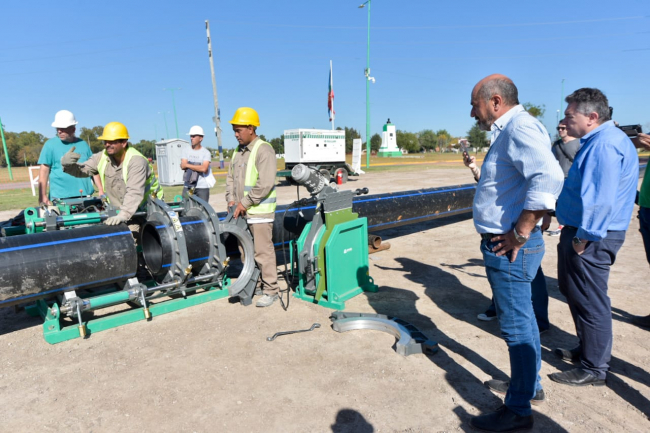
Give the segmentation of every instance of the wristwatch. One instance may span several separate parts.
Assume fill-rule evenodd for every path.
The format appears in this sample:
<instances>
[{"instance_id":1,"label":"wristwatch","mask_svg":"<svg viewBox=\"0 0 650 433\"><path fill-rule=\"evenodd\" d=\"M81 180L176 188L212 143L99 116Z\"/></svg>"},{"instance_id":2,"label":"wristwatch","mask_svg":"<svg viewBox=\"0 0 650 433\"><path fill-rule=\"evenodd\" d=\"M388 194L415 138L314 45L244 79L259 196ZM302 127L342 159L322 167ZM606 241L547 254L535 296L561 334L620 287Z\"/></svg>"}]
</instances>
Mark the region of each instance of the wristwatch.
<instances>
[{"instance_id":1,"label":"wristwatch","mask_svg":"<svg viewBox=\"0 0 650 433\"><path fill-rule=\"evenodd\" d=\"M513 227L513 233L516 239L520 244L524 244L528 240L530 235L526 236L521 235L516 231L516 227Z\"/></svg>"},{"instance_id":2,"label":"wristwatch","mask_svg":"<svg viewBox=\"0 0 650 433\"><path fill-rule=\"evenodd\" d=\"M573 244L573 245L578 246L585 244L587 242L583 242L581 239L576 236L574 236L572 240Z\"/></svg>"}]
</instances>

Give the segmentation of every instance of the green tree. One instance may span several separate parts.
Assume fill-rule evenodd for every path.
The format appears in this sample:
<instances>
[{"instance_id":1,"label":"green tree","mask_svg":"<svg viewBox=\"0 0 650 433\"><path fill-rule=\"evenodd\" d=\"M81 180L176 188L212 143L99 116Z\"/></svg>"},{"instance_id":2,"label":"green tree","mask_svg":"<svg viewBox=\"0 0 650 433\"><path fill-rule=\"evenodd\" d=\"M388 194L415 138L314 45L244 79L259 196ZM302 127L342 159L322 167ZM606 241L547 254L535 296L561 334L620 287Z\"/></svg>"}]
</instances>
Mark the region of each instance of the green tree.
<instances>
[{"instance_id":1,"label":"green tree","mask_svg":"<svg viewBox=\"0 0 650 433\"><path fill-rule=\"evenodd\" d=\"M438 141L438 137L434 131L429 129L425 129L418 133L418 138L420 146L428 151L434 149L437 145Z\"/></svg>"},{"instance_id":2,"label":"green tree","mask_svg":"<svg viewBox=\"0 0 650 433\"><path fill-rule=\"evenodd\" d=\"M543 104L538 106L533 104L529 102L525 102L527 103L522 104L525 110L534 117L539 119L543 117L545 113L545 105Z\"/></svg>"},{"instance_id":3,"label":"green tree","mask_svg":"<svg viewBox=\"0 0 650 433\"><path fill-rule=\"evenodd\" d=\"M343 127L345 128L338 127L335 129L340 130L344 130L345 132L345 141L346 153L351 153L353 149L353 140L356 138L361 138L361 136L358 131L353 128Z\"/></svg>"},{"instance_id":4,"label":"green tree","mask_svg":"<svg viewBox=\"0 0 650 433\"><path fill-rule=\"evenodd\" d=\"M371 138L371 143L370 141L371 147L371 151L379 152L377 151L381 148L382 140L381 136L377 133L375 133Z\"/></svg>"},{"instance_id":5,"label":"green tree","mask_svg":"<svg viewBox=\"0 0 650 433\"><path fill-rule=\"evenodd\" d=\"M82 127L80 131L77 131L77 136L88 143L93 153L97 153L105 149L102 141L97 138L102 135L103 131L103 126L96 126L91 128Z\"/></svg>"},{"instance_id":6,"label":"green tree","mask_svg":"<svg viewBox=\"0 0 650 433\"><path fill-rule=\"evenodd\" d=\"M133 145L133 147L145 156L145 157L155 159L155 146L156 140L139 140L141 141Z\"/></svg>"},{"instance_id":7,"label":"green tree","mask_svg":"<svg viewBox=\"0 0 650 433\"><path fill-rule=\"evenodd\" d=\"M420 146L417 135L414 133L398 130L396 132L396 138L397 146L401 149L408 151L410 153L418 152L420 150Z\"/></svg>"},{"instance_id":8,"label":"green tree","mask_svg":"<svg viewBox=\"0 0 650 433\"><path fill-rule=\"evenodd\" d=\"M37 162L41 149L47 138L41 134L33 131L28 132L24 131L19 133L9 132L5 131L5 137L9 159L12 165L21 165L34 164ZM4 156L1 162L3 167L7 165Z\"/></svg>"},{"instance_id":9,"label":"green tree","mask_svg":"<svg viewBox=\"0 0 650 433\"><path fill-rule=\"evenodd\" d=\"M272 146L273 147L276 154L284 154L284 134L283 134L278 138L274 138L269 141L269 142Z\"/></svg>"},{"instance_id":10,"label":"green tree","mask_svg":"<svg viewBox=\"0 0 650 433\"><path fill-rule=\"evenodd\" d=\"M485 147L489 145L486 132L480 129L480 128L476 122L470 129L467 133L467 137L469 142L471 146L479 148Z\"/></svg>"},{"instance_id":11,"label":"green tree","mask_svg":"<svg viewBox=\"0 0 650 433\"><path fill-rule=\"evenodd\" d=\"M437 146L442 152L442 149L446 148L450 144L452 137L450 133L445 129L441 129L437 131L436 130L437 142Z\"/></svg>"}]
</instances>

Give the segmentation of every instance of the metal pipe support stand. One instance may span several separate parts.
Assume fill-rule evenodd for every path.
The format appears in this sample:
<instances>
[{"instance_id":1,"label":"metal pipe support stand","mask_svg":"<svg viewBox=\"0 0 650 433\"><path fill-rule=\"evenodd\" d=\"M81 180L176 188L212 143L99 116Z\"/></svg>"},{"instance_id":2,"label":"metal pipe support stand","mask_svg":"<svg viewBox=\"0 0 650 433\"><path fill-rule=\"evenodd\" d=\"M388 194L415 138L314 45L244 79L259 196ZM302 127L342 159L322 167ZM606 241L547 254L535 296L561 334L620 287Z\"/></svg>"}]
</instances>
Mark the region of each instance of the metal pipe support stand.
<instances>
[{"instance_id":1,"label":"metal pipe support stand","mask_svg":"<svg viewBox=\"0 0 650 433\"><path fill-rule=\"evenodd\" d=\"M210 287L199 293L191 293L185 298L162 300L154 304L139 299L143 307L120 312L93 319L83 320L81 306L84 298L80 297L81 302L77 302L72 313L66 314L62 312L58 302L47 302L41 299L36 301L36 303L25 308L26 312L32 316L36 317L40 316L44 321L43 326L44 339L50 344L54 344L78 338L88 338L94 333L118 327L143 320L150 320L157 316L212 301L229 297L230 282L229 278L223 278L222 287ZM109 292L104 297L110 297L120 292ZM91 307L84 311L94 311ZM77 322L70 322L69 317ZM65 310L71 309L67 304ZM93 298L100 299L101 295Z\"/></svg>"}]
</instances>

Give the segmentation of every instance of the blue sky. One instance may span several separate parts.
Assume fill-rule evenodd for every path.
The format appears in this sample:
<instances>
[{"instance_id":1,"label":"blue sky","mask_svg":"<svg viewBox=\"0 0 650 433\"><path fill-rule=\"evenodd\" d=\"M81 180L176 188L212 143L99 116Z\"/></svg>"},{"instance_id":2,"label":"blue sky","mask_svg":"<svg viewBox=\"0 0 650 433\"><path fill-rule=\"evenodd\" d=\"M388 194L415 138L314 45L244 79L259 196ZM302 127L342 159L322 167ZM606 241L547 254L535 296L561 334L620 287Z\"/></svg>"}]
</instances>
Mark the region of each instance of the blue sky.
<instances>
[{"instance_id":1,"label":"blue sky","mask_svg":"<svg viewBox=\"0 0 650 433\"><path fill-rule=\"evenodd\" d=\"M329 61L333 60L336 126L351 126L365 134L365 76L367 33L367 9L359 9L360 0L294 1L173 1L141 2L133 0L108 2L62 1L4 2L0 30L0 118L8 131L34 130L50 137L55 134L50 125L58 109L72 110L82 126L90 127L118 120L126 124L134 141L166 137L165 114L170 138L176 135L171 93L164 88L180 88L175 94L179 133L183 139L194 123L212 132L214 111L204 21L210 20L225 148L236 146L228 121L238 106L251 106L259 111L262 125L258 131L270 139L292 128L328 128L327 97ZM501 2L412 0L373 0L371 12L371 75L377 79L371 86L371 133L379 132L388 117L403 131L445 128L455 136L464 135L474 122L469 116L471 88L484 76L498 72L510 76L518 87L521 101L546 105L545 125L554 129L564 81L564 96L579 87L597 87L606 92L618 123L650 125L650 0L588 1ZM216 138L208 132L204 145L217 147Z\"/></svg>"}]
</instances>

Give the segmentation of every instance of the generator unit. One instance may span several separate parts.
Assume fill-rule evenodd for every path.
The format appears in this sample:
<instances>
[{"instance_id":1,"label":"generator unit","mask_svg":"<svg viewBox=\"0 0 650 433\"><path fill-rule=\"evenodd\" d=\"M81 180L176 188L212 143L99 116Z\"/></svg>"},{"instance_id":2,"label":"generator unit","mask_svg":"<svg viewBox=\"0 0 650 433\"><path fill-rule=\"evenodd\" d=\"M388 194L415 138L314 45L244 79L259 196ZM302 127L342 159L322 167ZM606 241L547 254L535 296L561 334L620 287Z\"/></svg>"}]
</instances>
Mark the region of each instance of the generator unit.
<instances>
[{"instance_id":1,"label":"generator unit","mask_svg":"<svg viewBox=\"0 0 650 433\"><path fill-rule=\"evenodd\" d=\"M158 172L158 178L161 185L166 186L170 186L183 185L183 171L180 166L181 162L181 157L185 149L192 147L188 141L180 139L170 139L161 141L156 143L156 153Z\"/></svg>"},{"instance_id":2,"label":"generator unit","mask_svg":"<svg viewBox=\"0 0 650 433\"><path fill-rule=\"evenodd\" d=\"M318 170L329 180L333 175L335 179L339 178L340 183L346 183L349 175L357 176L351 166L346 163L345 130L296 129L284 130L285 170L280 171L277 175L285 177L291 182L291 171L296 165L301 164Z\"/></svg>"}]
</instances>

